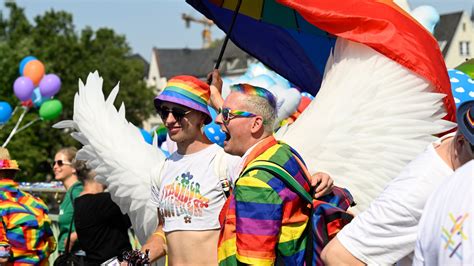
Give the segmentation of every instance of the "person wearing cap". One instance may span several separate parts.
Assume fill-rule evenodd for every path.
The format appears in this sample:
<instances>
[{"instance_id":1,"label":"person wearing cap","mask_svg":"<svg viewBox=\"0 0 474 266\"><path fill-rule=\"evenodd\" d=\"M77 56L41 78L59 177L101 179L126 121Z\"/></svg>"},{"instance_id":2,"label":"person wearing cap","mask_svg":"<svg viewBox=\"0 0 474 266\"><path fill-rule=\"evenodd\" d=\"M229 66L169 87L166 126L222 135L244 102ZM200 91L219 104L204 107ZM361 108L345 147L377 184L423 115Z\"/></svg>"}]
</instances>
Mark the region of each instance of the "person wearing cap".
<instances>
[{"instance_id":1,"label":"person wearing cap","mask_svg":"<svg viewBox=\"0 0 474 266\"><path fill-rule=\"evenodd\" d=\"M146 244L142 247L142 251L150 250L149 258L153 261L167 253L169 265L211 265L217 263L217 253L216 248L220 226L218 220L218 215L226 199L221 182L221 178L215 171L216 161L225 160L227 165L225 172L226 177L232 176L231 169L240 162L240 158L225 154L220 146L209 141L202 129L204 125L210 123L212 119L207 105L210 99L210 88L208 84L192 76L181 75L171 78L162 92L154 101L156 109L168 131L169 136L177 145L177 150L169 156L165 162L160 175L152 181L152 191L151 200L157 207L159 220L159 224L154 234L150 236Z\"/></svg>"},{"instance_id":2,"label":"person wearing cap","mask_svg":"<svg viewBox=\"0 0 474 266\"><path fill-rule=\"evenodd\" d=\"M13 180L20 169L16 160L11 160L8 150L5 148L0 148L0 264L5 263L13 265L48 265L48 257L56 248L56 242L51 229L51 221L48 216L48 209L44 202L40 199L35 197L30 194L19 189L19 185Z\"/></svg>"},{"instance_id":3,"label":"person wearing cap","mask_svg":"<svg viewBox=\"0 0 474 266\"><path fill-rule=\"evenodd\" d=\"M445 179L441 185L432 193L426 204L420 221L415 251L414 261L414 265L472 265L474 262L473 229L474 223L473 224L474 207L473 200L474 186L473 182L474 176L474 101L469 101L462 104L457 111L457 119L459 131L470 145L465 145L465 155L470 161L455 171L453 175Z\"/></svg>"},{"instance_id":4,"label":"person wearing cap","mask_svg":"<svg viewBox=\"0 0 474 266\"><path fill-rule=\"evenodd\" d=\"M454 171L473 159L473 136L472 117L467 115L472 109L472 102L465 105L460 106L457 112L458 130L454 133L447 134L434 143L429 145L426 150L409 163L396 178L392 180L378 198L373 201L368 209L356 216L353 221L343 228L333 240L323 249L322 257L326 265L362 265L366 264L379 265L387 265L397 263L401 265L412 265L419 224L422 214L427 209L425 205L431 194L434 198L438 192L433 193L447 177L453 175ZM424 239L441 239L443 232L440 231L429 236L425 235ZM445 198L445 203L459 204ZM438 263L426 263L426 265L435 265ZM440 265L451 265L451 263L441 263ZM470 176L472 179L473 174L471 170Z\"/></svg>"}]
</instances>

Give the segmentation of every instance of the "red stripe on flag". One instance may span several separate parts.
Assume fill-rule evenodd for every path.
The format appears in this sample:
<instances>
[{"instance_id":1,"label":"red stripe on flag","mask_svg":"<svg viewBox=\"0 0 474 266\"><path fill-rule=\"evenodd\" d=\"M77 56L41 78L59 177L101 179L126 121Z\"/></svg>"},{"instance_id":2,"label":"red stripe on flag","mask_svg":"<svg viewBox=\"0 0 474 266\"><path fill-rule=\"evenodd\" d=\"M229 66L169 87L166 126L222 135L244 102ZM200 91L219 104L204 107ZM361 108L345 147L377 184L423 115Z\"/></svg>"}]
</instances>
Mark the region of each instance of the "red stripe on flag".
<instances>
[{"instance_id":1,"label":"red stripe on flag","mask_svg":"<svg viewBox=\"0 0 474 266\"><path fill-rule=\"evenodd\" d=\"M455 121L455 104L451 92L449 79L444 60L437 42L432 35L411 17L391 1L383 0L347 0L339 1L317 0L276 0L281 4L294 9L313 25L336 36L367 45L377 51L423 77L435 86L437 92L448 95L443 99L448 114L446 119Z\"/></svg>"}]
</instances>

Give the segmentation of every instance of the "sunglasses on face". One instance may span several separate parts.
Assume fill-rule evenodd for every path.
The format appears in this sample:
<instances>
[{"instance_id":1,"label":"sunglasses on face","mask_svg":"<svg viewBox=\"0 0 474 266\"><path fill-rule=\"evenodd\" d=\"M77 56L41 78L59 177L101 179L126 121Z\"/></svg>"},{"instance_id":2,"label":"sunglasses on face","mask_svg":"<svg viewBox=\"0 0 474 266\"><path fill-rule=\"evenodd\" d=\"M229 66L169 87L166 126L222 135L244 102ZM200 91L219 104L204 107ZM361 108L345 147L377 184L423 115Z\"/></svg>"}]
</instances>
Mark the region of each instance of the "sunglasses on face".
<instances>
[{"instance_id":1,"label":"sunglasses on face","mask_svg":"<svg viewBox=\"0 0 474 266\"><path fill-rule=\"evenodd\" d=\"M62 160L57 160L52 163L52 167L53 167L57 164L60 168L61 167L64 165L71 165L71 163L70 162L66 162Z\"/></svg>"},{"instance_id":2,"label":"sunglasses on face","mask_svg":"<svg viewBox=\"0 0 474 266\"><path fill-rule=\"evenodd\" d=\"M187 110L178 108L173 108L159 107L161 108L157 108L157 112L163 121L164 122L168 117L170 113L171 113L176 120L176 121L180 121L185 116L191 112L191 110Z\"/></svg>"},{"instance_id":3,"label":"sunglasses on face","mask_svg":"<svg viewBox=\"0 0 474 266\"><path fill-rule=\"evenodd\" d=\"M252 113L244 111L237 110L233 110L229 108L222 108L218 111L222 114L223 120L226 124L227 123L232 119L236 117L255 117L256 115Z\"/></svg>"}]
</instances>

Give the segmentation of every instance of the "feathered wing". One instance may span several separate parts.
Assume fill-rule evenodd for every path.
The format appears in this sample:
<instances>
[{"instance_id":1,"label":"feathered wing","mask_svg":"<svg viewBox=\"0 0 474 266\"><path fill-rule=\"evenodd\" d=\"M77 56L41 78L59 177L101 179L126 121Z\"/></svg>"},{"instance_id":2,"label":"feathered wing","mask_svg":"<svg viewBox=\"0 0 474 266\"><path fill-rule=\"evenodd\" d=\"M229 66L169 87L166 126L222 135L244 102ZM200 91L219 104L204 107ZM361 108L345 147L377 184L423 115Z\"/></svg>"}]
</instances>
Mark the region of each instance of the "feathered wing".
<instances>
[{"instance_id":1,"label":"feathered wing","mask_svg":"<svg viewBox=\"0 0 474 266\"><path fill-rule=\"evenodd\" d=\"M71 135L85 146L78 152L77 159L87 160L89 166L96 171L98 181L108 186L109 191L114 202L118 204L122 212L129 215L133 227L140 242L145 243L148 236L155 230L157 223L157 216L156 207L150 204L151 186L151 178L156 177L159 173L165 158L160 150L144 141L139 129L125 119L125 108L123 104L118 111L113 104L119 90L118 85L114 88L106 101L102 89L103 81L97 71L89 74L85 85L79 80L79 91L75 96L73 121L63 121L55 125L56 128L72 128L76 130Z\"/></svg>"},{"instance_id":2,"label":"feathered wing","mask_svg":"<svg viewBox=\"0 0 474 266\"><path fill-rule=\"evenodd\" d=\"M322 85L316 97L294 124L277 131L277 137L294 147L303 157L311 173L319 171L330 173L336 185L347 188L351 191L357 204L354 211L358 212L366 209L372 200L379 195L390 180L395 177L408 162L425 149L427 145L436 138L432 135L444 132L452 128L454 124L441 119L445 115L442 99L445 95L433 92L433 87L422 78L367 46L338 38L332 57L328 62Z\"/></svg>"}]
</instances>

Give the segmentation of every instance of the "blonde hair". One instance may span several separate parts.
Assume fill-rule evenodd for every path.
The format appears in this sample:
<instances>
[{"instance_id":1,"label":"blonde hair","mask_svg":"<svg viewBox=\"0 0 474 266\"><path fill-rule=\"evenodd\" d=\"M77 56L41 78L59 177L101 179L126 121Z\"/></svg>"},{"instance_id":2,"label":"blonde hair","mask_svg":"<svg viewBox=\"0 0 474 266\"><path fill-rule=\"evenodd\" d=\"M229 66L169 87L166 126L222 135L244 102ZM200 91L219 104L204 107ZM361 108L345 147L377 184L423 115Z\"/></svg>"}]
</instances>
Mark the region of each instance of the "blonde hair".
<instances>
[{"instance_id":1,"label":"blonde hair","mask_svg":"<svg viewBox=\"0 0 474 266\"><path fill-rule=\"evenodd\" d=\"M60 153L65 155L69 162L73 162L75 159L77 153L77 149L74 147L65 147L67 148L63 148L57 151L56 154Z\"/></svg>"}]
</instances>

